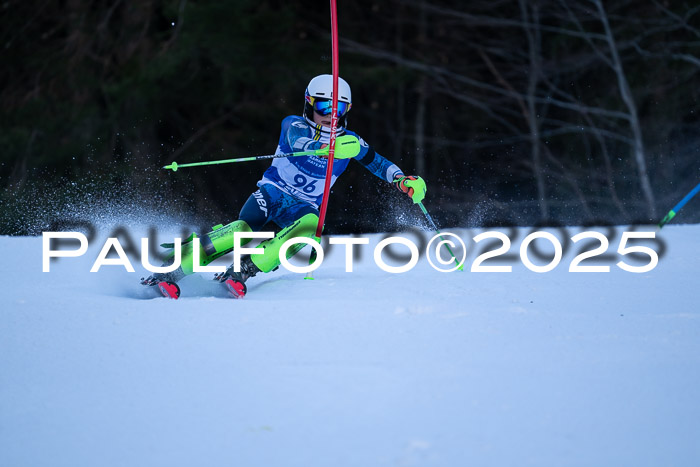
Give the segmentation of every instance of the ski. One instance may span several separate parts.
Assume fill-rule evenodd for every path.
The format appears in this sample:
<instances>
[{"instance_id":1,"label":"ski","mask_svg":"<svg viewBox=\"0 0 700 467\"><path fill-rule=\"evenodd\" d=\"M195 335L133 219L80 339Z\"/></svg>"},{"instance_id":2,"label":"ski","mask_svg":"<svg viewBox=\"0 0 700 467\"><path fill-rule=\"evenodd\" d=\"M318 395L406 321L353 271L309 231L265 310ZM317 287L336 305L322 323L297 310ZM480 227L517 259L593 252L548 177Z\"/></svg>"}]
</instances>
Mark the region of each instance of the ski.
<instances>
[{"instance_id":1,"label":"ski","mask_svg":"<svg viewBox=\"0 0 700 467\"><path fill-rule=\"evenodd\" d=\"M158 289L164 297L177 300L180 296L181 291L179 287L176 283L168 281L162 281L157 284Z\"/></svg>"},{"instance_id":2,"label":"ski","mask_svg":"<svg viewBox=\"0 0 700 467\"><path fill-rule=\"evenodd\" d=\"M244 297L247 292L247 288L245 283L229 278L230 279L225 280L224 284L229 293L233 298L240 299Z\"/></svg>"},{"instance_id":3,"label":"ski","mask_svg":"<svg viewBox=\"0 0 700 467\"><path fill-rule=\"evenodd\" d=\"M245 280L250 277L254 276L256 271L253 266L246 264L244 265L246 273L234 273L232 265L226 272L215 274L213 279L223 284L231 297L238 299L243 298L247 292L247 287L245 284ZM156 290L164 297L176 300L180 297L181 291L176 281L185 276L179 269L180 274L154 274L146 278L141 278L141 285L147 286L150 290Z\"/></svg>"},{"instance_id":4,"label":"ski","mask_svg":"<svg viewBox=\"0 0 700 467\"><path fill-rule=\"evenodd\" d=\"M142 284L158 291L163 297L176 300L180 298L181 292L180 287L175 282L169 281L151 281L142 279ZM247 288L245 283L231 278L221 281L219 277L215 277L215 280L219 280L225 287L231 297L239 299L243 298L247 292Z\"/></svg>"},{"instance_id":5,"label":"ski","mask_svg":"<svg viewBox=\"0 0 700 467\"><path fill-rule=\"evenodd\" d=\"M150 290L157 290L162 296L175 300L179 298L181 292L179 286L173 281L161 280L165 278L159 278L152 276L145 278L141 278L141 285L147 286Z\"/></svg>"}]
</instances>

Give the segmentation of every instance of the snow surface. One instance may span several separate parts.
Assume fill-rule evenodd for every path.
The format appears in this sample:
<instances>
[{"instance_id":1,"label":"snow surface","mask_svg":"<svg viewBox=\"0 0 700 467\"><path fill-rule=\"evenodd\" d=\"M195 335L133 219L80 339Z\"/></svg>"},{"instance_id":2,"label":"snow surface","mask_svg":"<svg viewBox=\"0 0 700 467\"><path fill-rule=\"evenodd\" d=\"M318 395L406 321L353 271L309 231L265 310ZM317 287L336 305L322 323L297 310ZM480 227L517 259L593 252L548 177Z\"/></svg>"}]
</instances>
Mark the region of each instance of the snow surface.
<instances>
[{"instance_id":1,"label":"snow surface","mask_svg":"<svg viewBox=\"0 0 700 467\"><path fill-rule=\"evenodd\" d=\"M353 273L344 272L342 250L333 250L311 282L283 270L251 279L245 300L231 300L208 273L183 278L181 300L151 298L137 283L144 270L135 262L136 274L113 265L91 274L89 270L104 241L94 241L85 257L58 259L42 274L42 238L0 237L3 299L0 314L0 466L494 466L692 466L700 462L700 340L698 226L671 226L659 233L667 248L655 270L638 275L616 268L620 227L609 245L611 273L569 273L568 265L575 252L571 247L558 268L543 275L527 270L516 256L510 262L513 273L436 272L423 260L408 274L388 274L373 264L370 245ZM510 250L517 254L523 230ZM477 256L472 242L467 265Z\"/></svg>"}]
</instances>

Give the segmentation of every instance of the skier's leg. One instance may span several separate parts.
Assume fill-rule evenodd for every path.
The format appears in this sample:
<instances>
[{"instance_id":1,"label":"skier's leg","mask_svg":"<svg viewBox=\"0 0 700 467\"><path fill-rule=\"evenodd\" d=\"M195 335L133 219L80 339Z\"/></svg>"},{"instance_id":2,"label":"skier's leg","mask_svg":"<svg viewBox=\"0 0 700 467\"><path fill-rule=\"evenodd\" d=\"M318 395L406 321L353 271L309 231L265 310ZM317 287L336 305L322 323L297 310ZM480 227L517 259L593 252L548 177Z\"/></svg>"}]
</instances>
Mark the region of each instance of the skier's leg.
<instances>
[{"instance_id":1,"label":"skier's leg","mask_svg":"<svg viewBox=\"0 0 700 467\"><path fill-rule=\"evenodd\" d=\"M244 221L239 219L225 226L217 226L210 232L200 237L194 232L181 246L181 265L174 271L167 273L156 273L141 281L145 285L155 285L159 282L177 282L185 276L194 273L194 238L199 238L199 259L200 266L205 266L233 250L233 238L235 232L250 232L252 228ZM174 260L174 245L169 243L161 245L171 249L163 265L164 266L172 264ZM247 244L250 240L251 239L241 239L241 245Z\"/></svg>"},{"instance_id":2,"label":"skier's leg","mask_svg":"<svg viewBox=\"0 0 700 467\"><path fill-rule=\"evenodd\" d=\"M247 289L244 281L260 272L269 272L274 270L280 265L279 254L282 246L287 240L297 237L314 237L318 222L318 210L311 204L294 197L271 185L263 185L260 189L266 204L261 203L259 196L254 201L256 205L245 203L250 209L241 210L241 218L246 213L256 213L266 207L265 220L274 222L283 229L272 238L264 241L258 247L263 250L262 254L246 255L241 258L239 271L235 272L232 264L227 271L216 278L225 284L232 296L239 298L245 296ZM287 259L291 257L304 247L304 243L292 245L286 252Z\"/></svg>"},{"instance_id":3,"label":"skier's leg","mask_svg":"<svg viewBox=\"0 0 700 467\"><path fill-rule=\"evenodd\" d=\"M254 231L260 231L270 218L273 210L273 200L267 190L264 186L250 195L240 212L239 216L239 220L244 220L250 227Z\"/></svg>"},{"instance_id":4,"label":"skier's leg","mask_svg":"<svg viewBox=\"0 0 700 467\"><path fill-rule=\"evenodd\" d=\"M269 272L278 267L280 263L279 257L279 253L282 246L287 240L297 237L314 237L319 219L317 213L307 213L280 231L272 238L261 242L260 247L265 251L261 254L251 255L250 259L260 272ZM286 253L286 257L291 258L307 244L303 243L298 243L289 248Z\"/></svg>"},{"instance_id":5,"label":"skier's leg","mask_svg":"<svg viewBox=\"0 0 700 467\"><path fill-rule=\"evenodd\" d=\"M222 256L233 251L233 240L235 232L252 232L251 227L243 220L240 219L225 226L220 226L212 231L204 235L200 239L199 253L200 265L205 266ZM182 269L185 275L193 274L194 260L193 252L194 248L194 242L190 242L182 246ZM251 240L250 239L241 239L242 246Z\"/></svg>"},{"instance_id":6,"label":"skier's leg","mask_svg":"<svg viewBox=\"0 0 700 467\"><path fill-rule=\"evenodd\" d=\"M254 276L259 272L269 272L277 268L280 263L279 254L282 246L287 240L298 237L306 237L310 238L314 237L318 222L318 214L314 211L303 215L292 223L284 228L272 238L261 242L257 248L263 250L262 254L246 255L241 258L240 268L240 272L235 272L232 264L226 272L218 277L221 282L231 279L237 282L243 283L249 278ZM290 258L302 249L306 245L303 243L298 243L287 249L286 257Z\"/></svg>"},{"instance_id":7,"label":"skier's leg","mask_svg":"<svg viewBox=\"0 0 700 467\"><path fill-rule=\"evenodd\" d=\"M239 215L239 219L225 226L219 226L200 238L200 244L199 257L201 266L205 266L233 250L233 233L259 231L268 220L271 211L271 207L274 202L265 187L261 187L248 198ZM181 256L182 260L180 268L170 273L157 273L144 280L142 283L149 285L162 281L176 282L184 277L194 272L194 259L193 254L194 246L193 239L199 236L194 232L182 245ZM164 265L172 264L174 257L174 250L171 250ZM246 244L251 240L244 237L241 241L241 246ZM173 248L173 244L163 244L169 248Z\"/></svg>"}]
</instances>

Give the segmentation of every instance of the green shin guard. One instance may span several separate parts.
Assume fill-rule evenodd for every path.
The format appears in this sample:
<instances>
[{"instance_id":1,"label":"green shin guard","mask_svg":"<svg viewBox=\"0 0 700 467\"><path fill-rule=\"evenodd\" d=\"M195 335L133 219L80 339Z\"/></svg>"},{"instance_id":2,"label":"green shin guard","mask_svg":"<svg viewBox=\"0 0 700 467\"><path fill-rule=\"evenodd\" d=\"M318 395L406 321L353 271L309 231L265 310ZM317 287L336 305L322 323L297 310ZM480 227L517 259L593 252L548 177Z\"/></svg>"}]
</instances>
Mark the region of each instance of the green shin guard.
<instances>
[{"instance_id":1,"label":"green shin guard","mask_svg":"<svg viewBox=\"0 0 700 467\"><path fill-rule=\"evenodd\" d=\"M263 241L258 248L264 249L263 254L254 254L250 256L251 261L263 272L269 272L280 265L279 254L282 245L288 240L297 237L305 237L314 238L319 219L316 214L310 213L303 216L279 232L274 238ZM299 243L292 246L287 250L286 257L289 259L301 250L307 244L303 243Z\"/></svg>"},{"instance_id":2,"label":"green shin guard","mask_svg":"<svg viewBox=\"0 0 700 467\"><path fill-rule=\"evenodd\" d=\"M242 220L237 220L225 226L221 225L213 227L213 231L199 237L194 233L186 240L182 243L181 256L182 260L181 265L183 272L187 275L193 274L194 262L194 245L193 238L200 238L199 256L200 262L200 266L206 266L218 258L232 251L233 249L233 238L235 232L251 232L252 230L246 222ZM241 241L241 246L249 242L251 238L243 238ZM174 244L162 244L161 246L168 248L173 248ZM171 260L174 256L174 251L172 251L166 262Z\"/></svg>"}]
</instances>

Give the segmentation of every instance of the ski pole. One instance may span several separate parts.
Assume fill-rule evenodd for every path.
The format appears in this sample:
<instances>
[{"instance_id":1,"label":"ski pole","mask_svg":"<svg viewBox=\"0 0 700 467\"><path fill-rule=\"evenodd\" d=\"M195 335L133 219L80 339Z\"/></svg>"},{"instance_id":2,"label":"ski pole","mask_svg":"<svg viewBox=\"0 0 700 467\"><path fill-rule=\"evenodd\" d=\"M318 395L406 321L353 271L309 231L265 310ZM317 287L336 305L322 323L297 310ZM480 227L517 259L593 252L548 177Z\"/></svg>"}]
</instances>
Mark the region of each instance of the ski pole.
<instances>
[{"instance_id":1,"label":"ski pole","mask_svg":"<svg viewBox=\"0 0 700 467\"><path fill-rule=\"evenodd\" d=\"M431 225L434 231L436 231L440 238L444 243L448 251L457 263L457 259L452 251L449 245L436 225L432 218L429 214L427 210L421 202L418 203L418 205L427 219ZM459 263L457 269L463 272L463 264Z\"/></svg>"},{"instance_id":2,"label":"ski pole","mask_svg":"<svg viewBox=\"0 0 700 467\"><path fill-rule=\"evenodd\" d=\"M180 164L173 162L172 164L164 166L163 169L169 169L175 172L180 168L201 166L221 164L251 161L300 156L327 155L327 148L312 151L308 151L280 154L264 155L222 160L204 162Z\"/></svg>"},{"instance_id":3,"label":"ski pole","mask_svg":"<svg viewBox=\"0 0 700 467\"><path fill-rule=\"evenodd\" d=\"M672 220L684 205L690 201L700 190L700 183L695 188L688 193L679 203L670 210L658 225L660 229L666 224Z\"/></svg>"},{"instance_id":4,"label":"ski pole","mask_svg":"<svg viewBox=\"0 0 700 467\"><path fill-rule=\"evenodd\" d=\"M268 155L263 155L232 159L193 163L181 164L173 163L162 168L176 171L180 168L201 166L230 163L243 162L279 158L302 156L315 156L324 157L329 156L330 147L327 147L314 150L289 153ZM350 135L344 135L337 138L335 149L335 157L340 159L347 158L351 158L357 156L361 150L361 146L357 137Z\"/></svg>"}]
</instances>

